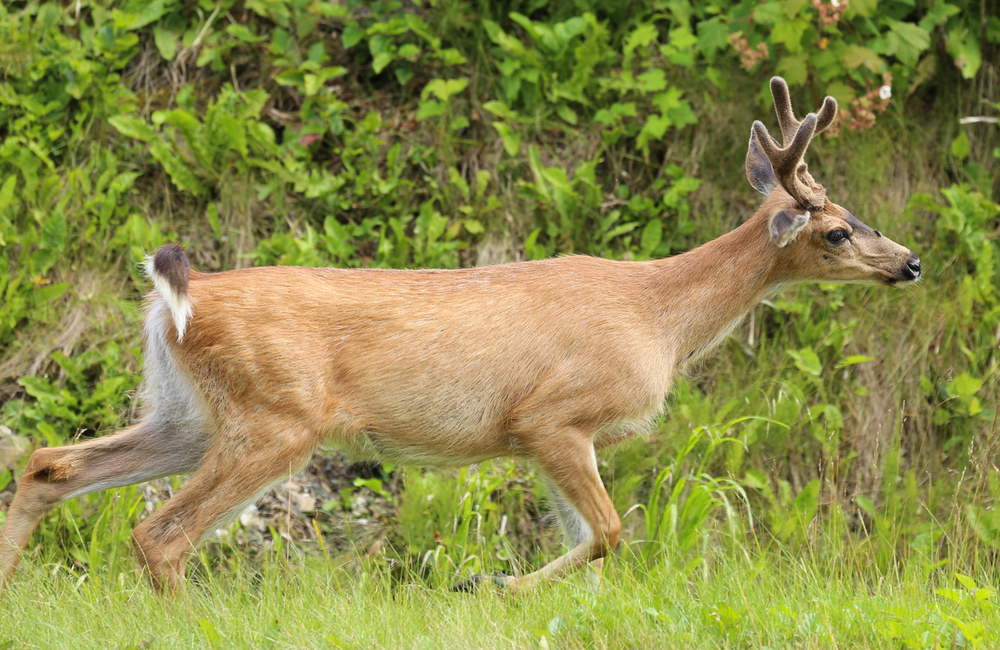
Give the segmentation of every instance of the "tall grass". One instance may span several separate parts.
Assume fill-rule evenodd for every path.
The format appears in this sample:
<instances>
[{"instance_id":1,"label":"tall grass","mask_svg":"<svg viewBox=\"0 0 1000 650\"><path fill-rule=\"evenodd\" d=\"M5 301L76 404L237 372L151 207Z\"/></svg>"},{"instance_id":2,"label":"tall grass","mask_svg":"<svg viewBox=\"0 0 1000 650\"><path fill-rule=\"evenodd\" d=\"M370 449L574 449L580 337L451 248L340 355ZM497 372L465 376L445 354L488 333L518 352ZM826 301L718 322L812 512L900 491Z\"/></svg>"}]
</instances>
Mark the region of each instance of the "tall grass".
<instances>
[{"instance_id":1,"label":"tall grass","mask_svg":"<svg viewBox=\"0 0 1000 650\"><path fill-rule=\"evenodd\" d=\"M201 574L177 600L161 598L134 572L121 572L116 581L81 582L42 564L33 564L17 579L8 598L0 604L0 647L235 648L566 648L872 647L877 648L995 647L1000 640L1000 613L994 588L996 574L966 565L958 549L947 565L930 573L918 562L907 562L884 574L865 562L830 563L807 556L777 558L742 545L715 552L712 562L692 571L667 560L649 565L627 550L608 560L599 589L580 577L513 598L488 590L471 595L431 587L414 575L400 577L374 559L357 560L346 565L314 556L287 558L273 554L253 568L244 561ZM849 553L861 556L866 551L856 545Z\"/></svg>"}]
</instances>

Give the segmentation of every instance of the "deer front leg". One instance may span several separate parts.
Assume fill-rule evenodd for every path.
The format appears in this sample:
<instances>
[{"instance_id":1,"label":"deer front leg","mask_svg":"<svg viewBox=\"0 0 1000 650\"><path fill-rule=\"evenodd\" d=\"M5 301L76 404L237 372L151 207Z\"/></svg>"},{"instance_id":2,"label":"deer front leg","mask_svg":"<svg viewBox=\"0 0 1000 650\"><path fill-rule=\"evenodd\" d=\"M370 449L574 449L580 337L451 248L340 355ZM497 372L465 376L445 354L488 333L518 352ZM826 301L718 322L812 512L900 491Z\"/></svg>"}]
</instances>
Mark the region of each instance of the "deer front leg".
<instances>
[{"instance_id":1,"label":"deer front leg","mask_svg":"<svg viewBox=\"0 0 1000 650\"><path fill-rule=\"evenodd\" d=\"M553 506L564 532L564 544L571 549L591 538L591 530L589 525L575 508L563 498L559 490L551 480L546 480L548 496ZM587 573L588 583L595 588L599 588L601 583L601 576L603 569L603 557L590 563Z\"/></svg>"},{"instance_id":2,"label":"deer front leg","mask_svg":"<svg viewBox=\"0 0 1000 650\"><path fill-rule=\"evenodd\" d=\"M591 437L578 430L562 430L558 435L540 439L531 451L562 500L586 523L590 531L588 538L578 543L566 553L533 573L517 578L508 578L507 585L512 592L526 591L544 581L557 580L592 561L599 570L604 557L617 547L620 535L621 521L599 475Z\"/></svg>"}]
</instances>

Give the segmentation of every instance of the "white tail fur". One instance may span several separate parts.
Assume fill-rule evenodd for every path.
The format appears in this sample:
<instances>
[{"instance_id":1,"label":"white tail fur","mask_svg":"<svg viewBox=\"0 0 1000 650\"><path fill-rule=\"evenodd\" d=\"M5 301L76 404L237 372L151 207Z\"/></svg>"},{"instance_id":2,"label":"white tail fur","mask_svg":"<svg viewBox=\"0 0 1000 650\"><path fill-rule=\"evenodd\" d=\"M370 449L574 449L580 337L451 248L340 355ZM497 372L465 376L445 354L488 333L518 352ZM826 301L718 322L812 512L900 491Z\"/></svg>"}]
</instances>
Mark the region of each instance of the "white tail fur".
<instances>
[{"instance_id":1,"label":"white tail fur","mask_svg":"<svg viewBox=\"0 0 1000 650\"><path fill-rule=\"evenodd\" d=\"M155 256L147 256L145 266L147 276L151 278L156 289L167 303L177 334L177 342L182 342L188 321L193 317L193 311L190 296L187 290L187 268L181 269L185 275L183 283L177 281L176 276L165 273L158 269Z\"/></svg>"}]
</instances>

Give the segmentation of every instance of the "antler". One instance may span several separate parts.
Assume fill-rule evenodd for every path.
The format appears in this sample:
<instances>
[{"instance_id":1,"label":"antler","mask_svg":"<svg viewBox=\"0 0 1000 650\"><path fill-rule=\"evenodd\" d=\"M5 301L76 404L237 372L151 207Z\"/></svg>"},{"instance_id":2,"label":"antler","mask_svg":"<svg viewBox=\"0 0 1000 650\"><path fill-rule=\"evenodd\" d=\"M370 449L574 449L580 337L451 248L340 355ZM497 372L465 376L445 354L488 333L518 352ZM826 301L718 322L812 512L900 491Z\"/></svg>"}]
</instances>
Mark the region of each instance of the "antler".
<instances>
[{"instance_id":1,"label":"antler","mask_svg":"<svg viewBox=\"0 0 1000 650\"><path fill-rule=\"evenodd\" d=\"M837 102L833 97L827 96L818 114L809 113L801 122L795 118L790 101L787 83L780 77L773 77L770 84L776 112L783 137L784 148L771 136L761 121L753 122L752 136L771 164L775 176L783 188L806 209L813 210L821 208L825 202L823 187L817 183L809 173L802 158L813 136L830 126L837 114Z\"/></svg>"}]
</instances>

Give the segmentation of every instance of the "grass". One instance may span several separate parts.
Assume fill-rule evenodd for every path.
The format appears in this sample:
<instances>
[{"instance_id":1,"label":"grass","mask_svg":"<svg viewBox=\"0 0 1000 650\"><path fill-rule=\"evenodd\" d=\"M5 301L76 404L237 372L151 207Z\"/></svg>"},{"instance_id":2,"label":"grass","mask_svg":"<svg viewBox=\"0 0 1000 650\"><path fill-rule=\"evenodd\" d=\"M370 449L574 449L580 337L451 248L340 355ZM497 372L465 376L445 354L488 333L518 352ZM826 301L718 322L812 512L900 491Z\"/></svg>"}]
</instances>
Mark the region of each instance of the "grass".
<instances>
[{"instance_id":1,"label":"grass","mask_svg":"<svg viewBox=\"0 0 1000 650\"><path fill-rule=\"evenodd\" d=\"M486 591L470 595L429 588L419 581L397 579L375 560L331 563L316 557L277 562L274 555L256 570L237 560L230 570L203 572L179 599L163 598L152 591L136 571L121 572L116 580L90 583L38 564L25 568L0 606L0 620L9 622L0 633L0 647L215 648L620 648L857 647L992 647L1000 641L1000 611L988 576L970 570L971 577L951 564L929 571L915 562L885 575L853 564L825 565L805 559L779 558L738 547L686 571L666 562L647 569L630 560L628 550L619 553L605 568L602 587L594 589L582 575L517 598Z\"/></svg>"}]
</instances>

